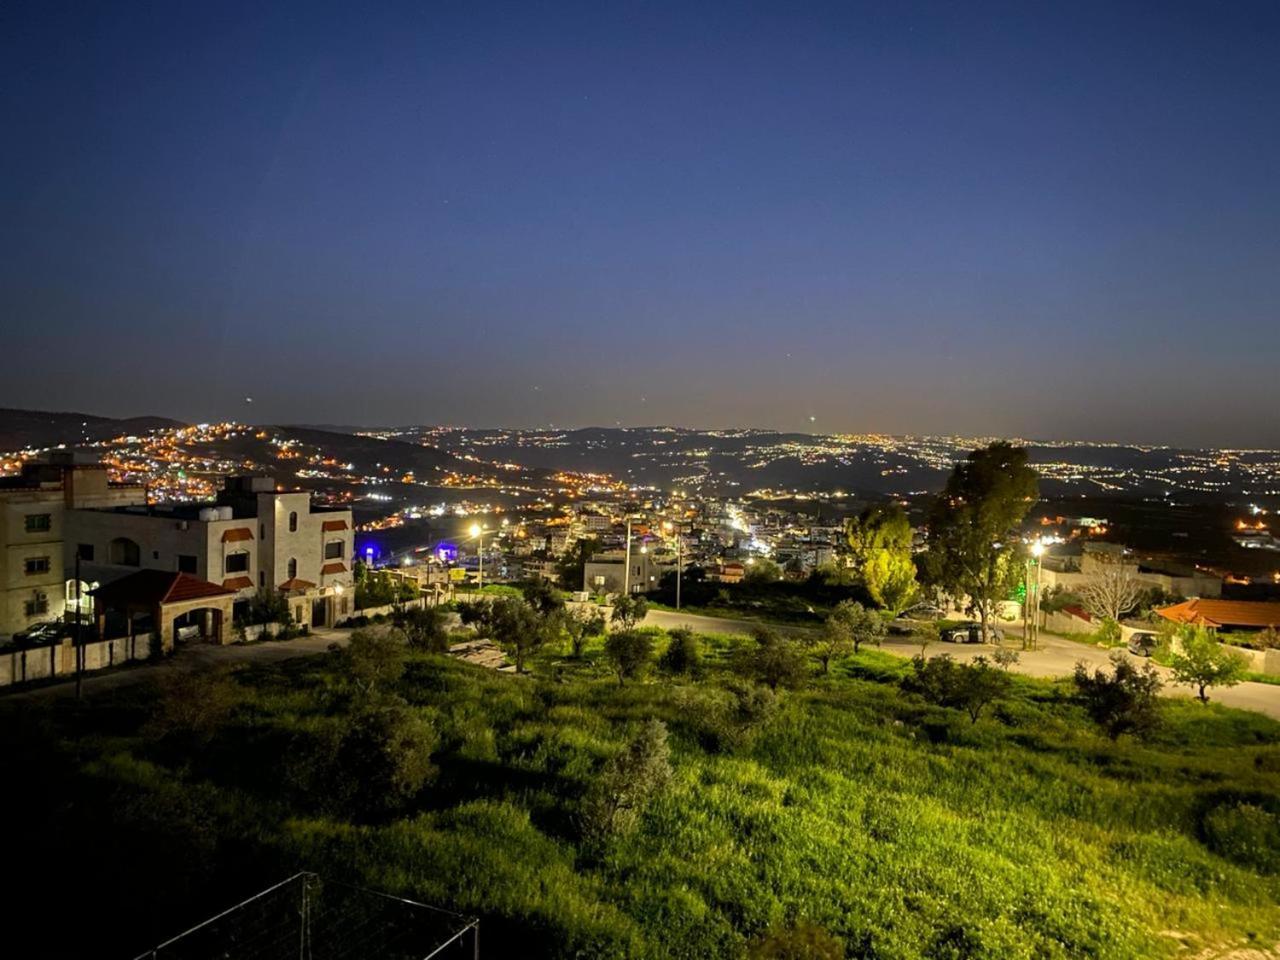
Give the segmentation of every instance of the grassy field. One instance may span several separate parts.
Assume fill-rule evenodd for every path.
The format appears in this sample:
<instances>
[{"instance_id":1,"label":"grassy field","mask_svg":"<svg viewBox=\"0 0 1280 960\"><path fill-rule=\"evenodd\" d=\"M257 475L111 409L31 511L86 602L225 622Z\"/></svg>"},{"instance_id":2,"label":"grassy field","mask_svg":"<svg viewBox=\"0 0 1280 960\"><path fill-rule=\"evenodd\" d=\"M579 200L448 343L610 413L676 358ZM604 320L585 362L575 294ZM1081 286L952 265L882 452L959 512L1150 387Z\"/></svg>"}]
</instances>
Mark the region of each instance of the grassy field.
<instances>
[{"instance_id":1,"label":"grassy field","mask_svg":"<svg viewBox=\"0 0 1280 960\"><path fill-rule=\"evenodd\" d=\"M435 736L432 782L396 809L359 817L340 815L298 766L350 719L340 656L330 654L244 670L190 689L139 688L77 706L0 705L6 762L6 908L57 941L45 956L129 955L302 867L481 916L485 957L744 957L763 934L807 923L840 940L848 957L1010 958L1151 957L1273 956L1280 937L1280 726L1262 716L1178 700L1163 703L1164 725L1150 741L1113 743L1098 734L1071 698L1070 684L1013 678L1013 693L975 724L961 712L928 705L897 687L910 662L871 651L839 663L750 722L732 720L725 638L705 637L708 665L703 678L619 684L593 647L582 662L540 654L533 678L499 675L437 656L412 654L394 689ZM672 779L643 809L636 829L598 842L583 839L581 807L603 764L623 749L640 724L656 716L670 731ZM74 889L76 923L63 922Z\"/></svg>"}]
</instances>

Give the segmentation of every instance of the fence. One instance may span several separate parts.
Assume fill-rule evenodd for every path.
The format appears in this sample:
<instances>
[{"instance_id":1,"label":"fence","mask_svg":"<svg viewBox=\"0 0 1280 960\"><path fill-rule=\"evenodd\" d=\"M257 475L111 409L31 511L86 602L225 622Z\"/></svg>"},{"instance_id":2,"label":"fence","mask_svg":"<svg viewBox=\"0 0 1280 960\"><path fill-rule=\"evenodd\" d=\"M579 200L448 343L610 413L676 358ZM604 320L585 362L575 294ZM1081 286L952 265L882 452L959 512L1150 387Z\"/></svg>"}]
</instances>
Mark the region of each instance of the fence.
<instances>
[{"instance_id":1,"label":"fence","mask_svg":"<svg viewBox=\"0 0 1280 960\"><path fill-rule=\"evenodd\" d=\"M138 956L139 960L309 960L479 960L479 925L476 919L393 896L320 878L317 874L306 872L297 874Z\"/></svg>"},{"instance_id":2,"label":"fence","mask_svg":"<svg viewBox=\"0 0 1280 960\"><path fill-rule=\"evenodd\" d=\"M57 643L31 648L12 647L0 652L0 687L38 680L75 675L75 645L69 637ZM88 642L83 645L85 671L99 670L130 661L147 659L151 654L153 634L147 634Z\"/></svg>"}]
</instances>

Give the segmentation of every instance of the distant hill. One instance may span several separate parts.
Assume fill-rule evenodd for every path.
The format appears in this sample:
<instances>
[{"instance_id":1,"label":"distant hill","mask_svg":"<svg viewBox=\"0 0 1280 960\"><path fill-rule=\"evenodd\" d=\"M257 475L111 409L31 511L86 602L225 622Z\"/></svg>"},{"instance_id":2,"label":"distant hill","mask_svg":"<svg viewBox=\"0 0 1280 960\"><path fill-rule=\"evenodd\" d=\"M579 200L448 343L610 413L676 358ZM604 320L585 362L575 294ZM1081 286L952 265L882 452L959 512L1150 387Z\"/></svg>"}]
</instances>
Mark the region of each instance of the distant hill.
<instances>
[{"instance_id":1,"label":"distant hill","mask_svg":"<svg viewBox=\"0 0 1280 960\"><path fill-rule=\"evenodd\" d=\"M11 451L28 448L43 448L62 444L71 445L108 439L120 435L144 434L152 430L185 426L183 422L165 418L148 416L127 418L111 418L75 412L38 411L0 407L0 451Z\"/></svg>"},{"instance_id":2,"label":"distant hill","mask_svg":"<svg viewBox=\"0 0 1280 960\"><path fill-rule=\"evenodd\" d=\"M299 426L279 426L278 430L283 436L320 449L352 463L364 473L373 474L377 465L386 466L399 473L412 472L424 479L436 471L449 470L480 472L491 472L491 468L481 468L439 448L396 440L386 440L330 430Z\"/></svg>"}]
</instances>

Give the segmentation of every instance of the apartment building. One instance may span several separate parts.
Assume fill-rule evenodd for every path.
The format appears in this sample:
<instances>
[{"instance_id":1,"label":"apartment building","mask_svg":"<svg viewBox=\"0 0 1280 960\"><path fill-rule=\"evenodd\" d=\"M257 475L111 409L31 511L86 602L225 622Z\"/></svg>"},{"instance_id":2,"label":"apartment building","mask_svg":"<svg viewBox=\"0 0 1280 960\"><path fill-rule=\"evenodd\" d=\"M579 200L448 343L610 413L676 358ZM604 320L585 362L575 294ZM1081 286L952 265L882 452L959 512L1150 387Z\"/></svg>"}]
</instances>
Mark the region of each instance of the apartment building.
<instances>
[{"instance_id":1,"label":"apartment building","mask_svg":"<svg viewBox=\"0 0 1280 960\"><path fill-rule=\"evenodd\" d=\"M313 626L331 625L354 610L352 587L353 522L351 511L315 509L307 492L278 491L270 477L229 477L215 504L154 506L134 505L73 511L67 518L67 541L80 555L83 575L106 583L138 568L183 572L234 591L236 613L243 612L258 589L278 590L288 596L295 621Z\"/></svg>"},{"instance_id":2,"label":"apartment building","mask_svg":"<svg viewBox=\"0 0 1280 960\"><path fill-rule=\"evenodd\" d=\"M109 483L106 469L95 463L78 462L70 453L52 457L50 462L28 464L19 476L0 478L0 637L8 637L39 622L65 617L67 600L76 596L73 582L68 582L68 560L75 556L67 551L65 533L69 515L80 509L107 509L145 503L146 491L142 485Z\"/></svg>"}]
</instances>

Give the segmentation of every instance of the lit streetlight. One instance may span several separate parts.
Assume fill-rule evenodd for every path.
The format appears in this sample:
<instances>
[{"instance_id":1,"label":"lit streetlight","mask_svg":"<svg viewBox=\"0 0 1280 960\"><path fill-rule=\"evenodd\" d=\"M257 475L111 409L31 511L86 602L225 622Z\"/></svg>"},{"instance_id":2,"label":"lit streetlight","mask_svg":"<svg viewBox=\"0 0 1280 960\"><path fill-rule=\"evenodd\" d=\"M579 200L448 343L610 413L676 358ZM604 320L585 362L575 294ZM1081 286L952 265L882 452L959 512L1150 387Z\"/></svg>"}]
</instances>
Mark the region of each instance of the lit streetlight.
<instances>
[{"instance_id":1,"label":"lit streetlight","mask_svg":"<svg viewBox=\"0 0 1280 960\"><path fill-rule=\"evenodd\" d=\"M486 529L478 524L472 524L469 531L472 538L477 539L478 568L477 581L477 590L482 592L483 584L483 534Z\"/></svg>"}]
</instances>

